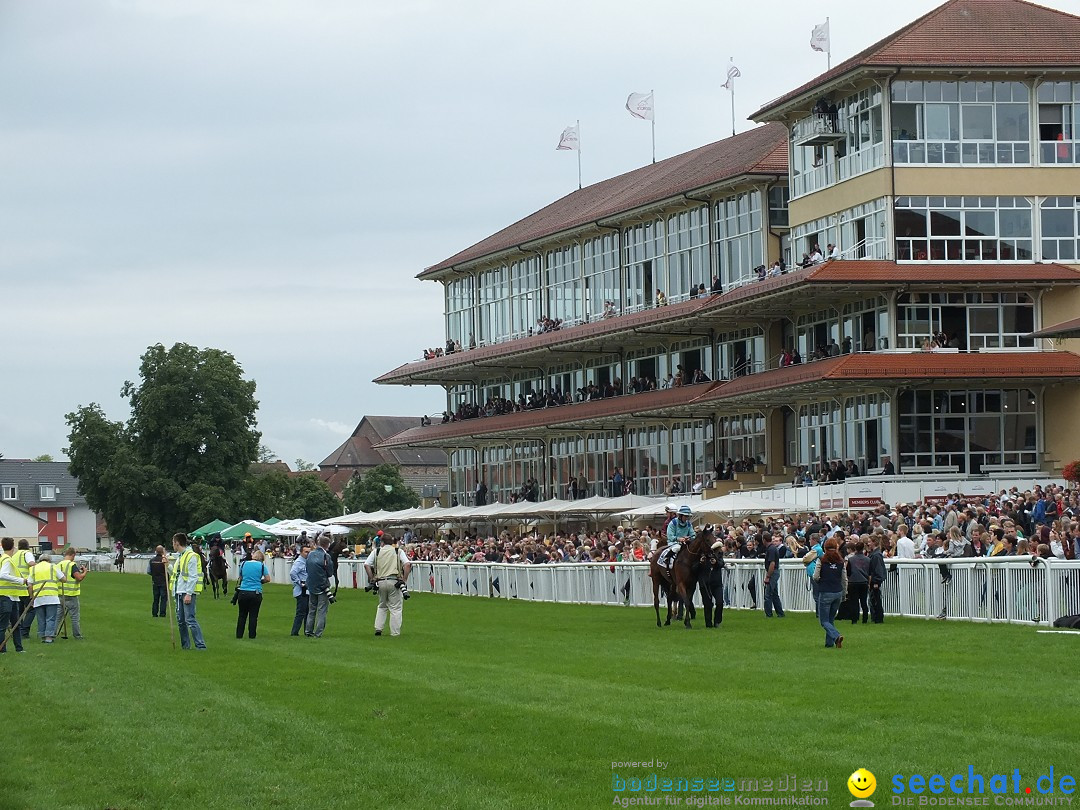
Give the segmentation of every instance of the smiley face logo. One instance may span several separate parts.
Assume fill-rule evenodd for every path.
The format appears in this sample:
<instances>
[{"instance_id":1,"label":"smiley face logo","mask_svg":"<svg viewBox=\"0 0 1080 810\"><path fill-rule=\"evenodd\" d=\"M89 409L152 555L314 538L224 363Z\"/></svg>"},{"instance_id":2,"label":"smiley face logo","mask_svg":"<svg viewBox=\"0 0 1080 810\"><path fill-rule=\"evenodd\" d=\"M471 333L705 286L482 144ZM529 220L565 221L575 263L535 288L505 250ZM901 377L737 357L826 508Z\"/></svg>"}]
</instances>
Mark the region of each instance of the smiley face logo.
<instances>
[{"instance_id":1,"label":"smiley face logo","mask_svg":"<svg viewBox=\"0 0 1080 810\"><path fill-rule=\"evenodd\" d=\"M857 799L865 799L872 795L876 788L876 779L873 773L864 768L860 768L851 774L847 782L847 786L851 794Z\"/></svg>"}]
</instances>

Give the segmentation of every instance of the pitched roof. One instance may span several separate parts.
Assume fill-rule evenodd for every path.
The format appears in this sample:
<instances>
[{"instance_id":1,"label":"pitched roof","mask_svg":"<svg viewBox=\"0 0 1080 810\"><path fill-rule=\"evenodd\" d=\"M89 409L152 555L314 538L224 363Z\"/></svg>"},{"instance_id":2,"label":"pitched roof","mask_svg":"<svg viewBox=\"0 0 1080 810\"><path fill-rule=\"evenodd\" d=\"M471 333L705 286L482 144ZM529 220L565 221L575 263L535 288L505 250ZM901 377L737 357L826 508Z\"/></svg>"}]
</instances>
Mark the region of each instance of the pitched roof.
<instances>
[{"instance_id":1,"label":"pitched roof","mask_svg":"<svg viewBox=\"0 0 1080 810\"><path fill-rule=\"evenodd\" d=\"M375 445L419 424L420 417L380 416L364 416L353 431L352 435L319 464L322 469L372 467L387 463L408 467L413 466L444 467L448 464L444 450L434 448L418 451L375 449Z\"/></svg>"},{"instance_id":2,"label":"pitched roof","mask_svg":"<svg viewBox=\"0 0 1080 810\"><path fill-rule=\"evenodd\" d=\"M78 481L69 471L68 462L41 462L0 459L0 484L13 484L18 487L17 498L9 503L25 510L35 507L69 507L85 505L85 500L78 492ZM44 501L40 499L40 485L56 485L56 499Z\"/></svg>"},{"instance_id":3,"label":"pitched roof","mask_svg":"<svg viewBox=\"0 0 1080 810\"><path fill-rule=\"evenodd\" d=\"M834 384L840 390L852 390L861 382L907 384L911 381L1080 379L1080 356L1069 352L1001 352L957 353L913 351L904 353L892 352L854 353L723 381L522 412L408 430L383 443L384 448L418 442L442 441L492 434L517 435L526 430L544 430L554 426L587 423L608 418L644 416L665 412L674 416L707 413L703 408L728 406L749 407L756 395L769 394L774 401L786 401L795 389L804 388L826 396L825 384Z\"/></svg>"},{"instance_id":4,"label":"pitched roof","mask_svg":"<svg viewBox=\"0 0 1080 810\"><path fill-rule=\"evenodd\" d=\"M812 80L765 105L751 116L751 120L763 120L769 113L838 77L866 67L1075 67L1080 64L1080 17L1020 0L949 0L943 4Z\"/></svg>"},{"instance_id":5,"label":"pitched roof","mask_svg":"<svg viewBox=\"0 0 1080 810\"><path fill-rule=\"evenodd\" d=\"M787 175L787 129L778 125L765 125L575 191L458 253L424 270L417 278L431 277L446 269L653 203L745 175Z\"/></svg>"}]
</instances>

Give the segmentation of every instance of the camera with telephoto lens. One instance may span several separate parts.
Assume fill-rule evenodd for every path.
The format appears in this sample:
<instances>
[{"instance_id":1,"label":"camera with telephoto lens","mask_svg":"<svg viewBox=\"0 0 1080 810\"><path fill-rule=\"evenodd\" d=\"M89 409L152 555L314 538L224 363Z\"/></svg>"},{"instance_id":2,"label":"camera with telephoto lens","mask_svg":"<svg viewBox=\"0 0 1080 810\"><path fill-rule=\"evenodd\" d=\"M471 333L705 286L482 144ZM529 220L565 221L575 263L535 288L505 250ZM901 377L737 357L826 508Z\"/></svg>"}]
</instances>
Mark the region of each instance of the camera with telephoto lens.
<instances>
[{"instance_id":1,"label":"camera with telephoto lens","mask_svg":"<svg viewBox=\"0 0 1080 810\"><path fill-rule=\"evenodd\" d=\"M402 598L406 600L410 598L410 594L406 582L403 580L398 580L395 586L400 592L402 596Z\"/></svg>"},{"instance_id":2,"label":"camera with telephoto lens","mask_svg":"<svg viewBox=\"0 0 1080 810\"><path fill-rule=\"evenodd\" d=\"M334 604L337 600L336 594L331 591L327 591L327 598L328 604Z\"/></svg>"},{"instance_id":3,"label":"camera with telephoto lens","mask_svg":"<svg viewBox=\"0 0 1080 810\"><path fill-rule=\"evenodd\" d=\"M364 588L364 590L373 594L373 595L377 595L378 588L376 583L374 581L370 581Z\"/></svg>"}]
</instances>

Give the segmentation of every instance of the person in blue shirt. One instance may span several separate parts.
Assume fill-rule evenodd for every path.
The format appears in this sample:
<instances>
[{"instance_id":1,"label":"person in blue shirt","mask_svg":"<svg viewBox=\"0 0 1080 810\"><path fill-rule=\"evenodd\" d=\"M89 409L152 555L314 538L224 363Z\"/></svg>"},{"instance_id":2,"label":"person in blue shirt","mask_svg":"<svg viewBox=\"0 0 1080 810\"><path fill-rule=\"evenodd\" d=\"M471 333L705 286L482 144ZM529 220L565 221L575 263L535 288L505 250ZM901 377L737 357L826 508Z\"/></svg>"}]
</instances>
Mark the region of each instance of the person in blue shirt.
<instances>
[{"instance_id":1,"label":"person in blue shirt","mask_svg":"<svg viewBox=\"0 0 1080 810\"><path fill-rule=\"evenodd\" d=\"M813 533L810 539L812 545L810 551L802 558L804 563L811 587L814 604L817 605L819 592L818 581L814 579L814 573L817 563L824 555L823 541L818 533Z\"/></svg>"},{"instance_id":2,"label":"person in blue shirt","mask_svg":"<svg viewBox=\"0 0 1080 810\"><path fill-rule=\"evenodd\" d=\"M304 624L308 611L308 594L306 585L307 575L307 558L311 550L310 542L304 539L301 544L298 554L290 570L290 580L293 585L293 595L296 601L296 609L291 634L293 636L298 636Z\"/></svg>"},{"instance_id":3,"label":"person in blue shirt","mask_svg":"<svg viewBox=\"0 0 1080 810\"><path fill-rule=\"evenodd\" d=\"M252 639L256 638L258 617L263 596L262 585L270 581L270 575L265 565L263 552L255 550L251 558L240 563L238 573L238 584L234 593L234 600L238 605L238 617L236 635L238 639L243 638L245 624L248 628L248 637Z\"/></svg>"},{"instance_id":4,"label":"person in blue shirt","mask_svg":"<svg viewBox=\"0 0 1080 810\"><path fill-rule=\"evenodd\" d=\"M695 533L692 523L692 511L689 506L683 505L678 510L676 517L668 523L666 536L668 543L657 562L663 566L670 567L681 548L682 542L694 539Z\"/></svg>"}]
</instances>

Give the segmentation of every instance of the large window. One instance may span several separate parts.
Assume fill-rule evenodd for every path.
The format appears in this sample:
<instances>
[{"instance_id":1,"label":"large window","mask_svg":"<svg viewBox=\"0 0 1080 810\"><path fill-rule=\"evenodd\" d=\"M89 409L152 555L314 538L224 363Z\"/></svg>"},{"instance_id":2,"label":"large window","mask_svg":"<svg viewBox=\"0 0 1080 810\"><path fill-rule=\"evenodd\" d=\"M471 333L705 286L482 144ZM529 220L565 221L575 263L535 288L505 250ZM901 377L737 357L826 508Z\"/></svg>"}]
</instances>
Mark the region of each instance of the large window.
<instances>
[{"instance_id":1,"label":"large window","mask_svg":"<svg viewBox=\"0 0 1080 810\"><path fill-rule=\"evenodd\" d=\"M540 309L540 257L533 256L512 263L509 268L510 284L510 337L515 338L531 334L541 316Z\"/></svg>"},{"instance_id":2,"label":"large window","mask_svg":"<svg viewBox=\"0 0 1080 810\"><path fill-rule=\"evenodd\" d=\"M843 180L884 165L884 154L882 108L882 91L875 85L845 99L838 106L838 114L844 121L846 139L840 150L839 169L839 180Z\"/></svg>"},{"instance_id":3,"label":"large window","mask_svg":"<svg viewBox=\"0 0 1080 810\"><path fill-rule=\"evenodd\" d=\"M663 219L628 227L623 232L628 278L628 282L625 299L625 306L632 311L655 304L657 290L662 291L666 296L678 291L662 290L661 286L666 278L665 261L665 249L663 233Z\"/></svg>"},{"instance_id":4,"label":"large window","mask_svg":"<svg viewBox=\"0 0 1080 810\"><path fill-rule=\"evenodd\" d=\"M829 244L837 245L842 259L859 259L866 258L885 259L887 255L888 238L887 231L887 198L881 197L818 219L801 223L792 230L792 246L795 252L794 259L812 252L816 244L824 251Z\"/></svg>"},{"instance_id":5,"label":"large window","mask_svg":"<svg viewBox=\"0 0 1080 810\"><path fill-rule=\"evenodd\" d=\"M998 261L1030 261L1032 257L1032 214L1030 202L1022 197L967 197L897 197L895 207L896 260L902 261L975 262Z\"/></svg>"},{"instance_id":6,"label":"large window","mask_svg":"<svg viewBox=\"0 0 1080 810\"><path fill-rule=\"evenodd\" d=\"M546 310L543 314L549 318L562 320L568 324L581 322L584 317L584 307L580 257L581 252L577 243L547 252L547 275Z\"/></svg>"},{"instance_id":7,"label":"large window","mask_svg":"<svg viewBox=\"0 0 1080 810\"><path fill-rule=\"evenodd\" d=\"M1040 160L1042 164L1069 164L1080 162L1080 82L1045 82L1040 84L1037 92L1038 108L1038 124L1040 147Z\"/></svg>"},{"instance_id":8,"label":"large window","mask_svg":"<svg viewBox=\"0 0 1080 810\"><path fill-rule=\"evenodd\" d=\"M765 416L758 411L720 418L717 423L716 462L736 461L747 458L753 459L756 464L764 464L766 448L765 437Z\"/></svg>"},{"instance_id":9,"label":"large window","mask_svg":"<svg viewBox=\"0 0 1080 810\"><path fill-rule=\"evenodd\" d=\"M584 244L584 268L588 307L588 320L595 320L604 316L605 311L615 311L622 307L624 303L620 290L620 267L618 249L618 234L608 233L602 236L587 240ZM605 307L609 302L612 307Z\"/></svg>"},{"instance_id":10,"label":"large window","mask_svg":"<svg viewBox=\"0 0 1080 810\"><path fill-rule=\"evenodd\" d=\"M1034 347L1034 340L1027 336L1034 330L1034 302L1026 293L957 292L953 293L902 293L897 300L897 339L899 348L920 349L926 342L944 334L948 342L947 348L974 351L990 348L1011 348Z\"/></svg>"},{"instance_id":11,"label":"large window","mask_svg":"<svg viewBox=\"0 0 1080 810\"><path fill-rule=\"evenodd\" d=\"M479 339L489 344L509 339L510 331L508 268L501 266L478 275L478 298L480 310Z\"/></svg>"},{"instance_id":12,"label":"large window","mask_svg":"<svg viewBox=\"0 0 1080 810\"><path fill-rule=\"evenodd\" d=\"M719 200L715 207L717 234L717 263L724 288L755 278L755 268L765 263L762 239L761 191L754 190Z\"/></svg>"},{"instance_id":13,"label":"large window","mask_svg":"<svg viewBox=\"0 0 1080 810\"><path fill-rule=\"evenodd\" d=\"M1041 201L1041 246L1043 259L1073 262L1080 258L1080 197L1049 197Z\"/></svg>"},{"instance_id":14,"label":"large window","mask_svg":"<svg viewBox=\"0 0 1080 810\"><path fill-rule=\"evenodd\" d=\"M919 164L928 165L1027 164L1031 162L1030 148L1029 89L1023 82L966 81L962 82L928 81L894 81L891 88L892 100L891 112L894 162L898 164Z\"/></svg>"},{"instance_id":15,"label":"large window","mask_svg":"<svg viewBox=\"0 0 1080 810\"><path fill-rule=\"evenodd\" d=\"M755 373L759 373L767 369L770 358L765 357L765 339L762 330L758 326L717 335L720 379L730 379ZM775 367L777 358L772 358Z\"/></svg>"},{"instance_id":16,"label":"large window","mask_svg":"<svg viewBox=\"0 0 1080 810\"><path fill-rule=\"evenodd\" d=\"M914 467L922 469L977 474L984 471L983 465L1037 466L1037 397L1030 389L981 390L930 390L902 391L899 396L900 471Z\"/></svg>"},{"instance_id":17,"label":"large window","mask_svg":"<svg viewBox=\"0 0 1080 810\"><path fill-rule=\"evenodd\" d=\"M454 279L447 283L445 292L446 306L446 335L448 339L458 341L464 346L470 345L475 340L473 320L475 302L474 297L474 276L467 276L460 278Z\"/></svg>"},{"instance_id":18,"label":"large window","mask_svg":"<svg viewBox=\"0 0 1080 810\"><path fill-rule=\"evenodd\" d=\"M667 220L667 270L666 293L670 301L685 299L695 292L698 285L703 283L708 290L712 281L708 276L709 227L707 205L669 216Z\"/></svg>"}]
</instances>

